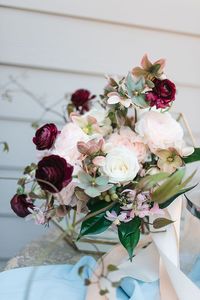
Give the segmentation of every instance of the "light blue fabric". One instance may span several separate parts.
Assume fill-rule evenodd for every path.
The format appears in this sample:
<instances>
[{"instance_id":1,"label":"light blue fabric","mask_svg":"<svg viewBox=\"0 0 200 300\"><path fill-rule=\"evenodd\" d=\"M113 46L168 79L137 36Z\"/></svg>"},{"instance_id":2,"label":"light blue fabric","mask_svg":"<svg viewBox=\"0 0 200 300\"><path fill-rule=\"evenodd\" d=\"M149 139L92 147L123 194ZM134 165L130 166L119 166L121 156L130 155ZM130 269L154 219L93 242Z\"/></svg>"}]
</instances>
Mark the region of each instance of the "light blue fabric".
<instances>
[{"instance_id":1,"label":"light blue fabric","mask_svg":"<svg viewBox=\"0 0 200 300\"><path fill-rule=\"evenodd\" d=\"M84 300L85 298L86 287L84 286L83 279L88 278L91 274L91 270L96 264L95 260L91 257L86 256L79 261L76 265L57 265L34 267L29 267L7 271L0 273L0 300ZM122 282L120 288L118 288L117 293L116 300L159 300L159 282L147 283L129 278L125 278ZM200 288L200 256L192 271L190 272L189 276ZM78 270L81 265L85 266L82 278L82 280L78 274Z\"/></svg>"}]
</instances>

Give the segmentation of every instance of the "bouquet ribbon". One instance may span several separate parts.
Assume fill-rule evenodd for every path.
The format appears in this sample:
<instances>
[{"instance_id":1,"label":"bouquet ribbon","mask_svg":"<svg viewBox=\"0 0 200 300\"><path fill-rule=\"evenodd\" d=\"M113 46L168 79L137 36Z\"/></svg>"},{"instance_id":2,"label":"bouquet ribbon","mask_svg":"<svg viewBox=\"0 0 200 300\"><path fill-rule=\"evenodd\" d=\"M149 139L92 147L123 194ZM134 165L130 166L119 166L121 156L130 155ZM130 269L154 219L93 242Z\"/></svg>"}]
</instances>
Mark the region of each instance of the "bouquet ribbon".
<instances>
[{"instance_id":1,"label":"bouquet ribbon","mask_svg":"<svg viewBox=\"0 0 200 300\"><path fill-rule=\"evenodd\" d=\"M180 270L179 261L179 253L180 225L182 200L180 196L176 201L172 203L169 207L165 209L166 218L167 217L175 221L173 224L167 226L165 232L158 232L152 233L143 239L139 244L135 252L135 256L132 262L129 261L126 250L120 245L115 246L111 251L104 255L99 261L91 279L94 283L89 286L87 291L86 300L112 300L116 299L116 289L112 286L111 281L115 282L120 280L125 277L130 277L147 282L152 282L160 279L160 300L186 300L190 299L195 300L200 300L200 292L196 285ZM107 267L110 263L117 266L118 270L108 273ZM110 292L103 296L99 294L100 289L106 289ZM103 277L97 283L97 277L101 274L106 275L109 280ZM148 246L144 248L145 245L149 245Z\"/></svg>"}]
</instances>

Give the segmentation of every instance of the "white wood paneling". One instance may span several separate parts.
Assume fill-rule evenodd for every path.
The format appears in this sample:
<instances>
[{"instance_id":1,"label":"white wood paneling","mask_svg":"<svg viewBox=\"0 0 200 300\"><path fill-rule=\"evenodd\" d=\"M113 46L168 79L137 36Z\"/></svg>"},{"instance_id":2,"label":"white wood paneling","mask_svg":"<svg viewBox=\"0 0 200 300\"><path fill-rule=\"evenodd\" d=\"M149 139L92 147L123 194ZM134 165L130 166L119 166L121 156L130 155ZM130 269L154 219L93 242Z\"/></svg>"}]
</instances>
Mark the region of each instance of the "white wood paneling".
<instances>
[{"instance_id":1,"label":"white wood paneling","mask_svg":"<svg viewBox=\"0 0 200 300\"><path fill-rule=\"evenodd\" d=\"M17 255L20 250L29 242L33 239L37 238L43 234L47 233L48 229L49 228L45 228L42 226L36 225L32 222L25 221L25 220L20 218L14 217L1 217L0 220L0 258L9 258L14 256Z\"/></svg>"},{"instance_id":2,"label":"white wood paneling","mask_svg":"<svg viewBox=\"0 0 200 300\"><path fill-rule=\"evenodd\" d=\"M79 0L74 1L72 0L47 0L43 1L39 0L0 0L0 4L10 7L14 7L55 14L84 18L94 19L103 21L119 23L127 25L155 28L157 30L161 29L165 30L176 31L192 34L200 34L199 13L199 0L174 0L162 1L158 0L150 1L142 0L138 1L134 0L128 0L124 1L118 0L83 0L85 1Z\"/></svg>"},{"instance_id":3,"label":"white wood paneling","mask_svg":"<svg viewBox=\"0 0 200 300\"><path fill-rule=\"evenodd\" d=\"M97 95L102 92L102 90L106 82L104 76L90 76L83 74L79 74L64 72L57 72L33 69L28 69L10 66L0 66L0 92L3 93L3 91L8 90L12 98L12 102L6 101L0 103L0 117L9 118L16 118L14 117L35 119L39 118L43 110L40 105L20 88L16 85L15 81L19 84L26 90L42 101L42 103L48 106L52 105L60 99L61 101L55 106L53 106L58 112L62 113L62 108L67 103L67 99L64 100L65 95L74 91L78 88L88 88L92 93ZM62 121L61 118L52 113L48 112L45 116L45 118L54 121ZM21 109L18 109L20 105Z\"/></svg>"},{"instance_id":4,"label":"white wood paneling","mask_svg":"<svg viewBox=\"0 0 200 300\"><path fill-rule=\"evenodd\" d=\"M23 65L28 65L48 67L64 70L71 70L102 74L109 73L123 74L139 62L143 53L148 52L153 58L166 57L168 61L167 71L177 82L190 84L199 86L199 77L200 61L198 57L200 50L200 39L192 37L187 37L180 35L173 35L166 33L145 30L102 23L64 18L57 16L38 14L30 12L1 9L0 14L1 25L0 30L0 42L3 46L1 49L0 61ZM15 34L13 34L13 28L15 28Z\"/></svg>"},{"instance_id":5,"label":"white wood paneling","mask_svg":"<svg viewBox=\"0 0 200 300\"><path fill-rule=\"evenodd\" d=\"M2 168L1 166L0 175L0 218L3 216L9 215L14 217L15 215L10 206L10 201L15 193L16 193L17 185L17 180L13 180L15 178L19 178L22 175L20 170L2 170ZM9 178L13 178L13 179L7 179Z\"/></svg>"}]
</instances>

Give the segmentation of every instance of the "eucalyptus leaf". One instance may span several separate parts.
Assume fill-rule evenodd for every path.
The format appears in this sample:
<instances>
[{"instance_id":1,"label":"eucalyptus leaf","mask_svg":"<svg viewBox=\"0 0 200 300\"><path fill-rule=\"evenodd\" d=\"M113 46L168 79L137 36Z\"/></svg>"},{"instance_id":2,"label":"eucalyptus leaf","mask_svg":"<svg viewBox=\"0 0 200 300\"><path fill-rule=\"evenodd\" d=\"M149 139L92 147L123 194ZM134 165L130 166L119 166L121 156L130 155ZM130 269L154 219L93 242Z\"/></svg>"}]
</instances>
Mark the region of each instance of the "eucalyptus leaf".
<instances>
[{"instance_id":1,"label":"eucalyptus leaf","mask_svg":"<svg viewBox=\"0 0 200 300\"><path fill-rule=\"evenodd\" d=\"M171 219L162 218L158 218L153 221L153 226L155 229L159 229L168 225L174 222L175 221L169 220Z\"/></svg>"}]
</instances>

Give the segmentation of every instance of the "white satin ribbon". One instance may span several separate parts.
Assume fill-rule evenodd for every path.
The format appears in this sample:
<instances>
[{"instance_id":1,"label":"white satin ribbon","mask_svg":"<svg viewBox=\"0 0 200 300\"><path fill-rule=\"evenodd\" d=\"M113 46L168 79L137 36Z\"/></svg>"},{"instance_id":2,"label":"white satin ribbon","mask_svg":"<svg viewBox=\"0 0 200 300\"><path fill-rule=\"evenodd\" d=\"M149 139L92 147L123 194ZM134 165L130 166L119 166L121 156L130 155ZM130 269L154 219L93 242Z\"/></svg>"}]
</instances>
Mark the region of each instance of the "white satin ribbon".
<instances>
[{"instance_id":1,"label":"white satin ribbon","mask_svg":"<svg viewBox=\"0 0 200 300\"><path fill-rule=\"evenodd\" d=\"M200 291L193 283L179 268L179 247L180 229L181 207L182 198L180 196L176 201L171 204L165 211L167 217L175 221L174 223L166 227L166 232L162 232L153 233L143 241L139 243L136 251L136 255L133 259L133 263L129 261L125 249L120 245L116 246L99 261L98 266L95 271L96 275L100 275L103 269L103 274L108 276L111 281L117 281L125 277L130 277L147 282L151 282L160 279L160 292L161 300L186 300L190 299L195 300L200 300ZM86 300L112 300L116 299L116 289L112 287L108 280L102 279L99 283L90 285L87 292ZM107 267L110 263L118 266L118 271L107 273ZM99 295L100 285L102 289L109 289L109 294L102 296ZM142 246L146 243L151 239L153 243L143 250ZM91 279L92 281L96 281L96 277L94 274Z\"/></svg>"}]
</instances>

